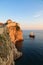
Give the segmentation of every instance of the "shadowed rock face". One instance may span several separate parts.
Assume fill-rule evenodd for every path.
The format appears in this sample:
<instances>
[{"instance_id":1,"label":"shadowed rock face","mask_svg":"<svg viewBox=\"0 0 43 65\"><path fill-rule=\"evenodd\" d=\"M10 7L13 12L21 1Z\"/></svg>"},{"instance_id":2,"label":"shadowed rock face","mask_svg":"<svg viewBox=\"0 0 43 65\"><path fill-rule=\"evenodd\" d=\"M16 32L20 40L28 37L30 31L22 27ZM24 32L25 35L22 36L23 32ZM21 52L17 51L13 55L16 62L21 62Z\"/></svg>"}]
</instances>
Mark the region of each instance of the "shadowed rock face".
<instances>
[{"instance_id":1,"label":"shadowed rock face","mask_svg":"<svg viewBox=\"0 0 43 65\"><path fill-rule=\"evenodd\" d=\"M21 56L22 56L22 53L17 50L15 46L16 45L12 43L10 39L10 37L8 33L8 28L6 26L1 28L3 28L3 31L4 32L0 33L0 65L15 65L14 59L15 60ZM2 29L0 30L1 32L2 30Z\"/></svg>"}]
</instances>

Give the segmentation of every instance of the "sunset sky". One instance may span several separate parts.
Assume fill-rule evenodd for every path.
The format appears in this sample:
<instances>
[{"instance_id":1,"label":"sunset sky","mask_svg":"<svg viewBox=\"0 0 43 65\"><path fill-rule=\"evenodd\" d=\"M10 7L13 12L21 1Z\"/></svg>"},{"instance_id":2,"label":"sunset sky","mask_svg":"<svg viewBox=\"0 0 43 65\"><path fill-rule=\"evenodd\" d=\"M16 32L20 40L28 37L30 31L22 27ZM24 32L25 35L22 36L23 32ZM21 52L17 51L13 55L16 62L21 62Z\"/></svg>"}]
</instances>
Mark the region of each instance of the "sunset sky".
<instances>
[{"instance_id":1,"label":"sunset sky","mask_svg":"<svg viewBox=\"0 0 43 65\"><path fill-rule=\"evenodd\" d=\"M6 22L7 19L12 19L14 21L18 22L20 24L22 29L25 30L23 29L30 30L43 30L43 0L0 0L0 22Z\"/></svg>"}]
</instances>

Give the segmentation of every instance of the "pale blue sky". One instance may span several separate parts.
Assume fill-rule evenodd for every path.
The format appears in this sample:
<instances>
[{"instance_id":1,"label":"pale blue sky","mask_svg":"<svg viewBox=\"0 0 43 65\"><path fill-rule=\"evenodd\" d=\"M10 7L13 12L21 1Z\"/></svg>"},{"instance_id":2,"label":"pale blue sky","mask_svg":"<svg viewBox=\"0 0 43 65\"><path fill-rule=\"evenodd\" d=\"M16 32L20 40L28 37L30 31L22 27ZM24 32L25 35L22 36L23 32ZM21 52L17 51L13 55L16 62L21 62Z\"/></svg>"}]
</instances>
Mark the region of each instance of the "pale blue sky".
<instances>
[{"instance_id":1,"label":"pale blue sky","mask_svg":"<svg viewBox=\"0 0 43 65\"><path fill-rule=\"evenodd\" d=\"M22 29L43 29L43 0L0 0L0 22L4 22L8 19L12 19L14 21L18 21L16 22L20 23Z\"/></svg>"}]
</instances>

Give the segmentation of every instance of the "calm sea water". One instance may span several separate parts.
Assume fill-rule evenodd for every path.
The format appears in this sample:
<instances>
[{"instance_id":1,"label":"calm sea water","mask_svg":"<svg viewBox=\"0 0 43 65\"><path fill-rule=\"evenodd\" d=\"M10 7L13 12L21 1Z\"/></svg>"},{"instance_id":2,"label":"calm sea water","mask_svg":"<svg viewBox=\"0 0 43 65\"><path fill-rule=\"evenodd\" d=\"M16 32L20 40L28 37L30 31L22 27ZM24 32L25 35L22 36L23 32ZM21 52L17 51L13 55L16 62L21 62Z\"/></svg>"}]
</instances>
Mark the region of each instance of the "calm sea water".
<instances>
[{"instance_id":1,"label":"calm sea water","mask_svg":"<svg viewBox=\"0 0 43 65\"><path fill-rule=\"evenodd\" d=\"M27 30L23 31L24 41L22 42L18 42L16 45L18 49L19 50L23 52L23 56L17 60L16 61L16 65L43 65L43 30L35 31L33 31L35 34L35 38L34 39L30 38L29 39L29 34L31 31L25 31Z\"/></svg>"}]
</instances>

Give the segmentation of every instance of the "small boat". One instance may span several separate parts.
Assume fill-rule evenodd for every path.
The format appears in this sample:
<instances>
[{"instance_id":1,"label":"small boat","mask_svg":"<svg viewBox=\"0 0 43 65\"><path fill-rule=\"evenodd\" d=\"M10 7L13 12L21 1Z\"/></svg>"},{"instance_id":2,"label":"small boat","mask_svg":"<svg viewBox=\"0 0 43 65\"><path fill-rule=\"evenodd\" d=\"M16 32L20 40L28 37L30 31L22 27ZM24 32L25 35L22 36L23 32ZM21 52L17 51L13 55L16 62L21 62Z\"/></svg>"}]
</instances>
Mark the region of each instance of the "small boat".
<instances>
[{"instance_id":1,"label":"small boat","mask_svg":"<svg viewBox=\"0 0 43 65\"><path fill-rule=\"evenodd\" d=\"M29 35L30 38L35 38L35 35L32 31Z\"/></svg>"}]
</instances>

